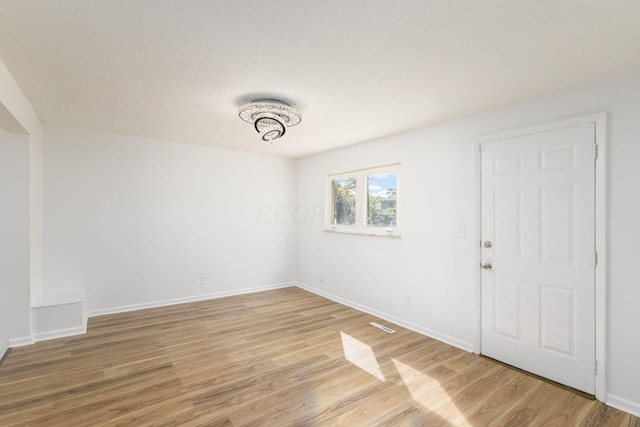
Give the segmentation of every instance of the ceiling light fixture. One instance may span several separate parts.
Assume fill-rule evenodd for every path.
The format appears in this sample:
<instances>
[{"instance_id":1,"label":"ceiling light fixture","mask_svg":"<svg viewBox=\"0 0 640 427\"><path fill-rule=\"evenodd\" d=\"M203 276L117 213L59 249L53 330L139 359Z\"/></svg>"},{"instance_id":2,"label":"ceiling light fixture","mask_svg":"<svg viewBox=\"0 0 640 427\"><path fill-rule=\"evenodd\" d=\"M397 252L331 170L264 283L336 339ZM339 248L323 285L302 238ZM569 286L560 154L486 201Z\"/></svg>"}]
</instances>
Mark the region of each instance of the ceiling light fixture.
<instances>
[{"instance_id":1,"label":"ceiling light fixture","mask_svg":"<svg viewBox=\"0 0 640 427\"><path fill-rule=\"evenodd\" d=\"M264 141L271 143L280 137L285 134L285 128L297 125L301 122L301 113L285 102L274 99L257 99L240 107L239 111L239 115L241 119L249 123L254 124L256 130Z\"/></svg>"}]
</instances>

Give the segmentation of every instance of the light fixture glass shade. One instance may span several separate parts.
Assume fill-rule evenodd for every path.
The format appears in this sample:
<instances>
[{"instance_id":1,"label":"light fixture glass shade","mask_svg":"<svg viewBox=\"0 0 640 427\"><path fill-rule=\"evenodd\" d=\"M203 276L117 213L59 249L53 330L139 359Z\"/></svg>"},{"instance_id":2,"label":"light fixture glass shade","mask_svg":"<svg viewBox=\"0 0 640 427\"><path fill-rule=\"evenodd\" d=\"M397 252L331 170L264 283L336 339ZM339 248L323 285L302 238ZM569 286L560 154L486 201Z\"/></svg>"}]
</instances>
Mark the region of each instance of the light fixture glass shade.
<instances>
[{"instance_id":1,"label":"light fixture glass shade","mask_svg":"<svg viewBox=\"0 0 640 427\"><path fill-rule=\"evenodd\" d=\"M279 100L269 99L259 99L251 102L240 107L239 112L240 118L246 122L254 124L255 129L260 135L262 140L272 143L276 139L284 135L286 127L295 126L301 122L301 114L287 103Z\"/></svg>"}]
</instances>

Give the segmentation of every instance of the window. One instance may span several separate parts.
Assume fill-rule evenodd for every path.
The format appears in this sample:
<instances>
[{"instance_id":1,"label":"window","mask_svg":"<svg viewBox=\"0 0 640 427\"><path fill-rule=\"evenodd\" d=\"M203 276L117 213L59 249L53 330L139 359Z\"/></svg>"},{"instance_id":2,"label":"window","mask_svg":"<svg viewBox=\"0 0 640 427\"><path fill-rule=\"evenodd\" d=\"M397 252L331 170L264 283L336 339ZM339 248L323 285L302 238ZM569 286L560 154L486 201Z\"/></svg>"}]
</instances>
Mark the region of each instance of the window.
<instances>
[{"instance_id":1,"label":"window","mask_svg":"<svg viewBox=\"0 0 640 427\"><path fill-rule=\"evenodd\" d=\"M400 164L384 166L330 175L328 179L327 218L328 218L327 231L389 236L398 237L398 204Z\"/></svg>"}]
</instances>

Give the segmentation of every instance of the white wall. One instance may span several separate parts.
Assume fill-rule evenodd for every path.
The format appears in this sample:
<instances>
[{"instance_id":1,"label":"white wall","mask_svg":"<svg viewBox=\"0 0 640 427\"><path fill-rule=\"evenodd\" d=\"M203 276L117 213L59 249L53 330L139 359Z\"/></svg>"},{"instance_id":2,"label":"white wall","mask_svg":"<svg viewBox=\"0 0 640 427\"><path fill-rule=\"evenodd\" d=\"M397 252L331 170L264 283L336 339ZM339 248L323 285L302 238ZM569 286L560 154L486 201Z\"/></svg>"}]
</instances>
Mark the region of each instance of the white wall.
<instances>
[{"instance_id":1,"label":"white wall","mask_svg":"<svg viewBox=\"0 0 640 427\"><path fill-rule=\"evenodd\" d=\"M607 400L615 406L640 414L640 344L636 330L640 322L640 275L635 265L640 257L640 194L637 189L640 178L640 74L605 81L430 127L301 159L298 164L298 203L307 207L324 206L327 174L402 161L401 202L402 238L397 240L366 236L340 235L323 232L322 221L303 221L298 227L298 281L305 285L410 325L417 329L465 348L477 348L479 311L478 249L476 171L476 137L483 134L602 111L609 113L608 213L609 256L607 342ZM455 237L455 229L464 223L468 235L464 238ZM403 296L411 296L412 308L403 307Z\"/></svg>"},{"instance_id":2,"label":"white wall","mask_svg":"<svg viewBox=\"0 0 640 427\"><path fill-rule=\"evenodd\" d=\"M43 240L43 287L45 295L85 289L87 311L93 311L222 293L295 281L295 225L292 221L279 222L268 215L258 216L264 206L293 206L295 202L295 164L293 160L262 155L189 145L110 133L47 125L44 129L43 174L44 235ZM199 284L200 275L207 276L207 285Z\"/></svg>"},{"instance_id":3,"label":"white wall","mask_svg":"<svg viewBox=\"0 0 640 427\"><path fill-rule=\"evenodd\" d=\"M12 127L8 129L14 132L23 132L29 135L28 139L30 160L27 166L30 176L29 180L30 190L30 234L29 238L30 256L30 293L32 302L42 292L41 285L41 262L42 252L41 243L42 231L41 176L42 126L30 103L24 95L0 58L0 111L0 119L6 127L6 118Z\"/></svg>"},{"instance_id":4,"label":"white wall","mask_svg":"<svg viewBox=\"0 0 640 427\"><path fill-rule=\"evenodd\" d=\"M27 136L8 132L0 128L0 358L8 348L10 339L29 335L29 176L29 145Z\"/></svg>"},{"instance_id":5,"label":"white wall","mask_svg":"<svg viewBox=\"0 0 640 427\"><path fill-rule=\"evenodd\" d=\"M400 239L336 234L323 232L324 223L317 218L300 224L298 239L299 258L297 279L304 285L311 286L417 325L430 334L470 350L474 339L474 288L469 286L475 272L471 237L455 238L455 229L464 223L471 232L474 205L473 190L474 168L473 145L468 143L468 136L474 131L468 119L457 126L439 126L365 144L353 146L300 160L298 170L298 203L305 206L324 206L327 174L398 162L402 163L399 192L401 215L399 219ZM404 307L404 296L411 297L411 308Z\"/></svg>"},{"instance_id":6,"label":"white wall","mask_svg":"<svg viewBox=\"0 0 640 427\"><path fill-rule=\"evenodd\" d=\"M2 182L2 209L5 216L0 226L9 239L5 244L14 245L16 253L4 258L0 263L9 262L6 266L2 265L2 283L0 290L0 351L4 353L6 339L21 339L28 338L30 334L30 301L41 289L41 176L40 158L41 150L41 124L31 105L20 89L0 58L0 128L2 148L0 150L1 161L6 170L2 173L15 180ZM24 260L28 263L26 279L22 269ZM24 212L23 197L26 197L27 208ZM23 229L23 221L27 221L27 231ZM28 301L24 305L25 294ZM3 197L6 190L7 198ZM26 181L26 190L23 186Z\"/></svg>"}]
</instances>

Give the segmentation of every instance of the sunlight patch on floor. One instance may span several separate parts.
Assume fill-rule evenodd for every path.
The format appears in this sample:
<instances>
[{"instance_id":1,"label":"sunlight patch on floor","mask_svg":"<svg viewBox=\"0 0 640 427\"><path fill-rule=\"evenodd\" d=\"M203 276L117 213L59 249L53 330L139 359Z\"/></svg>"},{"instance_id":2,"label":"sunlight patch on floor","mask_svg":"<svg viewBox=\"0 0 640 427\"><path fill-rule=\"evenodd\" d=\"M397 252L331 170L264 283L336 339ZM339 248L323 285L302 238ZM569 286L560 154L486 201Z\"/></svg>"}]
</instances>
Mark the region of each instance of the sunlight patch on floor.
<instances>
[{"instance_id":1,"label":"sunlight patch on floor","mask_svg":"<svg viewBox=\"0 0 640 427\"><path fill-rule=\"evenodd\" d=\"M345 358L350 362L382 381L385 381L385 377L381 370L379 364L371 347L345 333L341 332L341 336L344 354Z\"/></svg>"},{"instance_id":2,"label":"sunlight patch on floor","mask_svg":"<svg viewBox=\"0 0 640 427\"><path fill-rule=\"evenodd\" d=\"M393 358L392 360L397 370L400 374L404 383L415 402L416 402L426 409L435 413L443 419L456 421L454 425L458 426L466 425L470 425L466 419L458 409L445 390L441 386L439 381L416 369Z\"/></svg>"}]
</instances>

